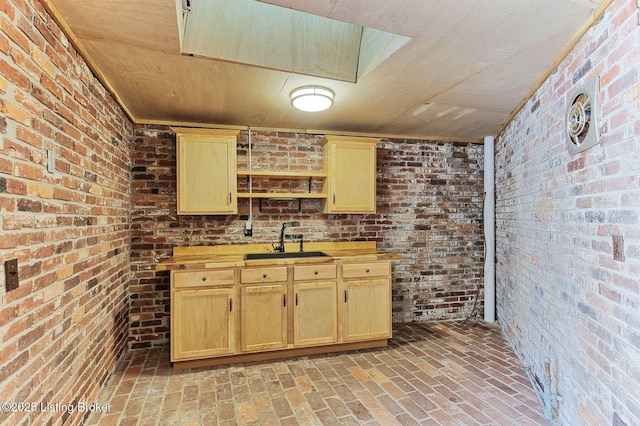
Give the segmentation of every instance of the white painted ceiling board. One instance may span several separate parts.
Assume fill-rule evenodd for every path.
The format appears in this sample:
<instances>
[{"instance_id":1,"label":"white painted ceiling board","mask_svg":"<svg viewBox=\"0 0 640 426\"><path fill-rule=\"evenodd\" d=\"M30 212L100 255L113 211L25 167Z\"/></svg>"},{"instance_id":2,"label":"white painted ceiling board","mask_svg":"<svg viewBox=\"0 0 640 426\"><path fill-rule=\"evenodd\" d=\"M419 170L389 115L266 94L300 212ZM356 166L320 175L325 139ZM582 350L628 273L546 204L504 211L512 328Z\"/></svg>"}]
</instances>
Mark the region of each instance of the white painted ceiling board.
<instances>
[{"instance_id":1,"label":"white painted ceiling board","mask_svg":"<svg viewBox=\"0 0 640 426\"><path fill-rule=\"evenodd\" d=\"M276 0L264 1L341 21L412 38L389 55L365 54L375 66L359 65L366 69L356 83L306 75L310 67L323 68L323 63L315 64L305 59L305 68L291 72L238 63L237 59L192 57L180 53L180 12L176 0L109 1L99 0L46 0L71 29L71 36L87 51L88 59L137 122L193 123L386 134L467 140L495 134L589 18L589 12L607 0L475 0L316 0L312 1ZM296 86L322 84L336 92L335 105L326 112L313 114L296 111L290 105L289 94ZM291 55L292 43L288 40L269 47L244 47L235 53L253 50L265 58ZM193 0L194 14L206 0ZM227 44L239 43L236 36L227 35ZM328 42L321 49L331 49L333 45Z\"/></svg>"}]
</instances>

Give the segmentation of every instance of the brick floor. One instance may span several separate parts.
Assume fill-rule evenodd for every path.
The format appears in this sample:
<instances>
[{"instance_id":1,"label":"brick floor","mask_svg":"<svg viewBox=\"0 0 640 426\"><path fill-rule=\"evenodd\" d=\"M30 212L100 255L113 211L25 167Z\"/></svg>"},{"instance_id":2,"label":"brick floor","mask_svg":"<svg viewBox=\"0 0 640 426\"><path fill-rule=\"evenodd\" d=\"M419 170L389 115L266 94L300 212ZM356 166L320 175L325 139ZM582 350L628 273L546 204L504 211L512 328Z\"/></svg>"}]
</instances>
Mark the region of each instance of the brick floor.
<instances>
[{"instance_id":1,"label":"brick floor","mask_svg":"<svg viewBox=\"0 0 640 426\"><path fill-rule=\"evenodd\" d=\"M504 340L500 328L492 325L454 322L426 322L394 325L393 338L388 347L265 362L175 371L170 367L168 347L130 351L97 402L111 405L107 413L92 413L85 424L92 425L397 425L548 425L542 415L542 410L520 363Z\"/></svg>"}]
</instances>

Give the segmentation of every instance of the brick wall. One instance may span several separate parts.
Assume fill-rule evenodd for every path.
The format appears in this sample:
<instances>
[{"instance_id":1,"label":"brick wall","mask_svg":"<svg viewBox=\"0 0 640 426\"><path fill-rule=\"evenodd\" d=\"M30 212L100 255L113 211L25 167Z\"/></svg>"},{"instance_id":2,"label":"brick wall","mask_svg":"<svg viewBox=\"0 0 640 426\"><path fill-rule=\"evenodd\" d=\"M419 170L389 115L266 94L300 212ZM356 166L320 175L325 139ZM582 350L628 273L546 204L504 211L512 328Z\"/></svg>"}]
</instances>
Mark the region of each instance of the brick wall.
<instances>
[{"instance_id":1,"label":"brick wall","mask_svg":"<svg viewBox=\"0 0 640 426\"><path fill-rule=\"evenodd\" d=\"M640 38L638 5L636 0L615 0L608 9L603 20L589 30L570 54L528 102L496 141L497 298L499 319L510 341L528 368L542 380L544 357L550 357L553 382L550 390L563 396L556 420L567 425L640 424L640 229L640 66ZM569 156L563 134L566 100L584 81L600 76L601 87L598 93L602 116L598 126L601 133L601 144L582 153ZM613 260L612 235L622 235L624 242L624 261Z\"/></svg>"},{"instance_id":2,"label":"brick wall","mask_svg":"<svg viewBox=\"0 0 640 426\"><path fill-rule=\"evenodd\" d=\"M168 273L154 271L155 263L171 255L172 246L271 242L277 242L282 221L300 221L301 226L290 231L304 234L306 241L346 241L361 238L377 241L380 247L403 255L403 260L394 263L393 272L394 321L399 322L435 319L463 318L470 313L476 289L482 284L483 254L482 231L483 145L424 141L384 140L378 144L377 213L366 215L323 215L320 200L303 200L301 213L297 201L264 201L260 212L258 200L253 202L253 237L245 237L243 231L249 208L248 200L239 200L239 214L230 216L177 216L176 211L175 136L165 127L140 125L135 128L132 172L133 184L131 313L131 346L140 347L167 343L169 327L169 294ZM252 163L254 169L305 170L322 171L321 135L252 131ZM262 186L279 186L303 191L308 182L254 180L254 190ZM244 168L247 164L248 132L242 131L238 142L238 166ZM246 181L242 178L238 186L246 188Z\"/></svg>"},{"instance_id":3,"label":"brick wall","mask_svg":"<svg viewBox=\"0 0 640 426\"><path fill-rule=\"evenodd\" d=\"M63 404L92 403L126 347L128 316L130 180L130 148L132 125L106 91L98 82L57 26L38 2L6 0L0 6L0 189L0 401L36 403L36 411L0 411L0 424L79 424L86 413L60 408ZM5 292L4 261L18 258L20 288ZM55 153L55 172L47 172L47 149ZM41 411L41 404L61 404L57 410Z\"/></svg>"}]
</instances>

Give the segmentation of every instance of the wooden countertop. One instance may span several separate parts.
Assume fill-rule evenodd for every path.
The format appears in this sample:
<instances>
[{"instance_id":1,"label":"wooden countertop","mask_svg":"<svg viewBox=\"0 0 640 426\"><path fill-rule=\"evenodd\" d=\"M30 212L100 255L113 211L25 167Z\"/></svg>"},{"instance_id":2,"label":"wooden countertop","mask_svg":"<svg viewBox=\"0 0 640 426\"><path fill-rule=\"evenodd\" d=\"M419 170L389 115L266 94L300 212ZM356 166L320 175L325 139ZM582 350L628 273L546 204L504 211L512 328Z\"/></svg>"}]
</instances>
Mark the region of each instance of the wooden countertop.
<instances>
[{"instance_id":1,"label":"wooden countertop","mask_svg":"<svg viewBox=\"0 0 640 426\"><path fill-rule=\"evenodd\" d=\"M161 261L156 266L156 271L173 270L196 269L253 266L267 266L331 262L335 261L350 262L389 260L401 259L401 255L377 249L375 242L329 242L307 243L304 248L306 252L321 251L329 256L325 257L280 258L253 260L244 260L244 255L251 253L271 253L273 249L270 244L250 244L180 247L175 247L172 257ZM299 248L297 243L285 243L286 252L296 252Z\"/></svg>"}]
</instances>

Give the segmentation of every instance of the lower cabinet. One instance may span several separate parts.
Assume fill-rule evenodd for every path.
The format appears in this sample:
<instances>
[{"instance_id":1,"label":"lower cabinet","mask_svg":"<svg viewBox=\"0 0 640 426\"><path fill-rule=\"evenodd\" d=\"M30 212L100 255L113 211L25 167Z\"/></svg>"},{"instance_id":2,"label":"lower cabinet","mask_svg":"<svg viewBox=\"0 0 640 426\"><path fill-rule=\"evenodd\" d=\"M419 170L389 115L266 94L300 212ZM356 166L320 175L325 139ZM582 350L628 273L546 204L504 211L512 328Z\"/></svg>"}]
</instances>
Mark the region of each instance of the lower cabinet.
<instances>
[{"instance_id":1,"label":"lower cabinet","mask_svg":"<svg viewBox=\"0 0 640 426\"><path fill-rule=\"evenodd\" d=\"M287 288L286 284L262 285L242 285L241 290L241 330L240 334L241 348L242 352L248 352L277 349L287 347L287 309L286 304Z\"/></svg>"},{"instance_id":2,"label":"lower cabinet","mask_svg":"<svg viewBox=\"0 0 640 426\"><path fill-rule=\"evenodd\" d=\"M189 272L185 273L177 272L172 272L171 301L171 360L175 361L205 358L232 354L236 352L235 337L236 323L235 319L237 306L234 306L234 291L233 280L225 280L210 271L201 271L200 273Z\"/></svg>"},{"instance_id":3,"label":"lower cabinet","mask_svg":"<svg viewBox=\"0 0 640 426\"><path fill-rule=\"evenodd\" d=\"M242 352L253 352L279 349L287 346L287 292L288 286L287 281L288 271L286 266L278 266L274 267L240 268L240 301L241 305L240 324L240 344Z\"/></svg>"},{"instance_id":4,"label":"lower cabinet","mask_svg":"<svg viewBox=\"0 0 640 426\"><path fill-rule=\"evenodd\" d=\"M344 341L350 341L391 337L390 308L387 301L390 288L388 280L382 279L352 281L345 283L344 298Z\"/></svg>"},{"instance_id":5,"label":"lower cabinet","mask_svg":"<svg viewBox=\"0 0 640 426\"><path fill-rule=\"evenodd\" d=\"M389 262L378 262L374 263L350 264L343 265L343 273L344 287L343 300L344 304L343 337L344 341L353 341L391 337L391 299L390 266Z\"/></svg>"},{"instance_id":6,"label":"lower cabinet","mask_svg":"<svg viewBox=\"0 0 640 426\"><path fill-rule=\"evenodd\" d=\"M188 271L171 271L171 361L181 365L218 358L220 362L203 362L195 365L201 365L275 357L279 354L307 354L386 345L386 339L391 338L391 298L390 261L361 263L330 263L267 267L245 267Z\"/></svg>"},{"instance_id":7,"label":"lower cabinet","mask_svg":"<svg viewBox=\"0 0 640 426\"><path fill-rule=\"evenodd\" d=\"M294 345L299 346L305 346L336 343L338 339L337 316L337 283L333 282L294 283L295 304L294 309Z\"/></svg>"}]
</instances>

